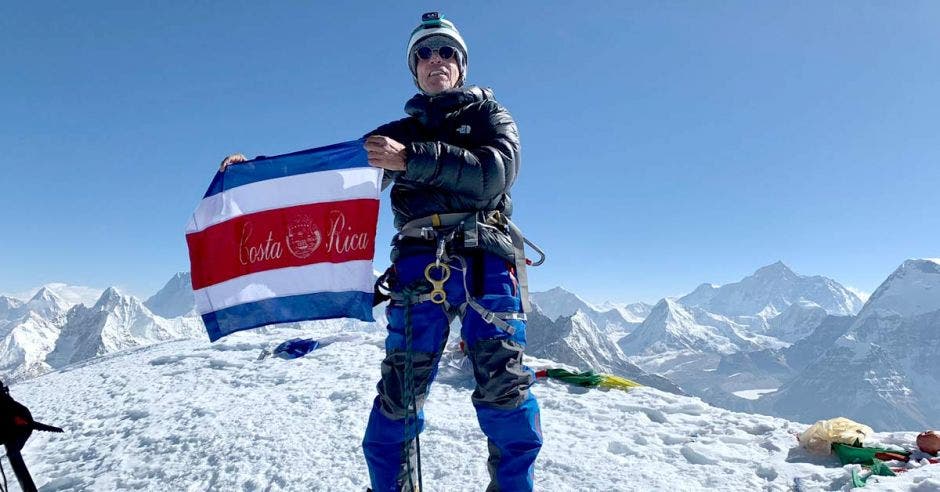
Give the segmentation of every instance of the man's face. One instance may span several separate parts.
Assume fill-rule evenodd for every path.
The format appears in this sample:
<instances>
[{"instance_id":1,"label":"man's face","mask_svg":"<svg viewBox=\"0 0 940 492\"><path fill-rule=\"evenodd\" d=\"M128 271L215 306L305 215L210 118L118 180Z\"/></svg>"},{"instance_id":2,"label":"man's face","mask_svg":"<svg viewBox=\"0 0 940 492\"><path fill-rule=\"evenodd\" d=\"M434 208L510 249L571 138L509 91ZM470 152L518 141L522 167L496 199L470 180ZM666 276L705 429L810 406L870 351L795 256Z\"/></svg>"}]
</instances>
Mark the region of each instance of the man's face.
<instances>
[{"instance_id":1,"label":"man's face","mask_svg":"<svg viewBox=\"0 0 940 492\"><path fill-rule=\"evenodd\" d=\"M460 71L456 56L452 56L447 59L442 59L435 49L430 58L426 59L418 58L416 69L419 85L424 92L430 95L434 95L446 90L450 89L456 86L460 76Z\"/></svg>"}]
</instances>

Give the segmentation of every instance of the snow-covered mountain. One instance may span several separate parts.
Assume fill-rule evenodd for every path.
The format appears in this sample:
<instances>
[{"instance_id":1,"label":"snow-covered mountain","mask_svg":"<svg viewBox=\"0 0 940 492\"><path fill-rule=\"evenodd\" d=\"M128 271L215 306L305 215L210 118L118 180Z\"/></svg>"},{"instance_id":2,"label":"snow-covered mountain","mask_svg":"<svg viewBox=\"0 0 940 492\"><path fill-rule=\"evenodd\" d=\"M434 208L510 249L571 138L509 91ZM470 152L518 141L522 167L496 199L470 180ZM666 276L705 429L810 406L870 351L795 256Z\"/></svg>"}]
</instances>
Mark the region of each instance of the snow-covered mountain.
<instances>
[{"instance_id":1,"label":"snow-covered mountain","mask_svg":"<svg viewBox=\"0 0 940 492\"><path fill-rule=\"evenodd\" d=\"M732 394L751 390L765 392L774 389L794 375L781 351L790 344L810 335L831 314L855 314L862 305L856 296L836 282L825 277L798 275L780 261L761 268L741 281L721 286L707 283L699 285L694 291L676 300L664 299L657 304L641 325L619 341L619 345L631 361L648 371L661 374L675 381L688 391L713 403L739 409L744 402Z\"/></svg>"},{"instance_id":2,"label":"snow-covered mountain","mask_svg":"<svg viewBox=\"0 0 940 492\"><path fill-rule=\"evenodd\" d=\"M607 333L622 335L625 332L629 332L639 324L648 312L645 304L641 303L618 305L613 305L608 302L601 306L594 306L576 295L560 287L556 287L547 291L530 293L530 300L535 307L551 320L554 321L562 317L570 317L579 312L583 313L590 318L594 325Z\"/></svg>"},{"instance_id":3,"label":"snow-covered mountain","mask_svg":"<svg viewBox=\"0 0 940 492\"><path fill-rule=\"evenodd\" d=\"M818 358L840 337L846 333L856 318L852 316L830 316L825 318L813 331L810 335L792 344L781 352L786 361L787 366L794 372L793 377Z\"/></svg>"},{"instance_id":4,"label":"snow-covered mountain","mask_svg":"<svg viewBox=\"0 0 940 492\"><path fill-rule=\"evenodd\" d=\"M12 317L14 317L19 308L23 305L23 301L15 298L4 296L0 296L0 325L4 321L6 321Z\"/></svg>"},{"instance_id":5,"label":"snow-covered mountain","mask_svg":"<svg viewBox=\"0 0 940 492\"><path fill-rule=\"evenodd\" d=\"M686 391L730 408L763 408L789 418L812 420L827 416L803 408L807 399L838 405L841 399L809 394L820 386L816 377L853 383L855 392L871 398L844 402L848 409L867 405L872 415L890 412L904 417L882 422L891 425L930 422L929 415L940 407L940 398L933 397L933 384L940 385L940 375L918 370L916 364L928 364L939 348L937 325L940 260L913 260L906 262L875 291L857 317L828 315L829 311L854 310L852 302L838 303L840 286L827 278L799 276L780 263L765 267L740 282L721 287L705 284L680 300L664 299L646 313L642 305L593 305L560 288L532 295L537 307L557 316L555 321L537 311L530 314L528 353L578 368L615 373L667 391ZM133 347L182 338L204 339L206 333L198 317L192 315L192 295L187 274L178 274L145 303L166 314L182 312L187 315L170 319L155 314L147 305L112 288L104 291L91 307L66 301L52 287L38 288L26 302L0 296L0 359L0 378L20 380L81 361ZM374 309L379 323L334 320L294 324L308 331L356 331L379 335L384 334L383 306ZM770 391L779 386L781 390L744 405L733 394ZM737 306L734 317L713 312L707 306ZM629 334L614 344L611 334L628 332L611 330L610 326L630 326ZM625 311L645 320L634 326L626 320ZM834 371L833 365L859 371L851 376ZM884 403L866 404L873 398ZM273 327L255 331L268 333Z\"/></svg>"},{"instance_id":6,"label":"snow-covered mountain","mask_svg":"<svg viewBox=\"0 0 940 492\"><path fill-rule=\"evenodd\" d=\"M710 398L711 402L724 401L725 397L716 393L721 388L730 390L765 389L781 375L773 363L748 366L748 357L727 358L724 367L774 367L774 372L753 374L745 370L728 374L718 370L720 361L733 354L781 349L811 334L829 314L854 313L861 307L858 298L835 281L824 277L798 275L781 262L759 268L754 274L734 283L722 286L705 283L678 300L664 299L657 304L641 325L619 341L620 347L629 358L646 370L666 375L694 394ZM771 360L778 358L780 354L754 356ZM747 389L747 384L762 385Z\"/></svg>"},{"instance_id":7,"label":"snow-covered mountain","mask_svg":"<svg viewBox=\"0 0 940 492\"><path fill-rule=\"evenodd\" d=\"M83 304L87 306L93 306L104 290L91 287L83 286L77 286L64 283L48 283L26 292L19 293L12 296L22 300L27 300L33 298L41 290L47 290L66 302L70 307L77 304Z\"/></svg>"},{"instance_id":8,"label":"snow-covered mountain","mask_svg":"<svg viewBox=\"0 0 940 492\"><path fill-rule=\"evenodd\" d=\"M859 315L860 320L870 316L888 316L889 311L904 317L910 317L934 311L940 308L940 257L930 259L912 259L906 261L881 284L871 296Z\"/></svg>"},{"instance_id":9,"label":"snow-covered mountain","mask_svg":"<svg viewBox=\"0 0 940 492\"><path fill-rule=\"evenodd\" d=\"M653 305L642 302L630 303L616 303L607 301L597 306L598 310L605 312L612 310L616 310L624 320L630 323L637 324L641 323L651 312Z\"/></svg>"},{"instance_id":10,"label":"snow-covered mountain","mask_svg":"<svg viewBox=\"0 0 940 492\"><path fill-rule=\"evenodd\" d=\"M881 429L940 427L940 391L940 366L935 362L940 349L940 259L906 260L874 293L846 332L837 339L823 354L777 392L766 397L766 408L778 414L810 421L837 408L841 414Z\"/></svg>"},{"instance_id":11,"label":"snow-covered mountain","mask_svg":"<svg viewBox=\"0 0 940 492\"><path fill-rule=\"evenodd\" d=\"M165 318L172 318L180 316L195 316L195 300L192 288L191 274L187 272L181 272L174 275L165 285L162 289L145 301L144 305L154 313Z\"/></svg>"},{"instance_id":12,"label":"snow-covered mountain","mask_svg":"<svg viewBox=\"0 0 940 492\"><path fill-rule=\"evenodd\" d=\"M579 311L586 313L599 311L595 307L575 294L566 290L561 287L556 287L547 291L541 292L530 292L530 301L546 316L553 321L562 316L570 316Z\"/></svg>"},{"instance_id":13,"label":"snow-covered mountain","mask_svg":"<svg viewBox=\"0 0 940 492\"><path fill-rule=\"evenodd\" d=\"M620 348L629 356L661 354L666 352L689 350L717 354L728 354L740 351L752 351L780 344L771 338L749 333L746 327L722 316L708 312L700 308L685 306L669 298L660 301L641 325L619 342Z\"/></svg>"},{"instance_id":14,"label":"snow-covered mountain","mask_svg":"<svg viewBox=\"0 0 940 492\"><path fill-rule=\"evenodd\" d=\"M773 317L786 310L790 305L801 301L816 304L829 314L840 315L855 315L859 310L863 303L856 295L835 281L821 276L805 276L797 274L780 261L761 268L753 274L737 282L718 287L711 284L702 284L693 292L679 299L680 303L692 307L699 307L713 313L729 317L762 315L767 318Z\"/></svg>"},{"instance_id":15,"label":"snow-covered mountain","mask_svg":"<svg viewBox=\"0 0 940 492\"><path fill-rule=\"evenodd\" d=\"M683 393L674 383L665 378L648 373L626 359L623 353L612 340L599 330L587 315L580 311L569 317L561 317L553 321L537 312L530 313L526 332L527 338L527 353L531 356L554 361L576 367L582 370L590 369L595 371L616 374L662 390L678 393Z\"/></svg>"},{"instance_id":16,"label":"snow-covered mountain","mask_svg":"<svg viewBox=\"0 0 940 492\"><path fill-rule=\"evenodd\" d=\"M12 309L6 310L4 321L0 322L0 379L8 382L40 375L50 369L44 360L53 349L60 333L60 326L64 321L70 304L49 288L43 286L26 302L3 302Z\"/></svg>"},{"instance_id":17,"label":"snow-covered mountain","mask_svg":"<svg viewBox=\"0 0 940 492\"><path fill-rule=\"evenodd\" d=\"M53 367L60 367L119 350L167 340L205 336L205 331L199 319L194 317L169 320L155 315L133 296L125 296L112 287L104 291L95 305L89 308L79 304L69 312L54 350L47 356L47 363Z\"/></svg>"},{"instance_id":18,"label":"snow-covered mountain","mask_svg":"<svg viewBox=\"0 0 940 492\"><path fill-rule=\"evenodd\" d=\"M788 307L779 315L769 320L769 328L766 334L787 342L795 342L808 336L829 316L825 309L810 301L799 300Z\"/></svg>"},{"instance_id":19,"label":"snow-covered mountain","mask_svg":"<svg viewBox=\"0 0 940 492\"><path fill-rule=\"evenodd\" d=\"M173 341L104 357L13 386L10 394L27 405L38 420L66 428L65 434L34 432L23 453L37 484L42 491L91 490L183 490L362 491L368 486L368 475L360 445L385 354L381 334L370 335L365 340L332 344L297 360L257 359L258 350L291 337L325 335L295 330L241 333L213 344L204 339ZM629 392L585 390L549 380L531 389L540 401L544 443L536 463L535 489L547 491L772 491L847 490L854 467L842 467L834 456L813 457L797 447L792 433L804 431L808 425L765 416L733 412L705 405L701 400L642 387ZM487 484L486 443L471 403L472 373L463 374L467 384L442 381L434 385L425 407L426 425L420 441L424 484L427 491L481 491ZM922 465L920 453L898 477L872 477L866 490L918 491L940 490L940 465ZM874 434L868 444L912 448L916 432ZM546 361L530 360L532 367L543 367Z\"/></svg>"},{"instance_id":20,"label":"snow-covered mountain","mask_svg":"<svg viewBox=\"0 0 940 492\"><path fill-rule=\"evenodd\" d=\"M40 375L50 370L50 366L46 363L46 357L54 348L60 333L60 328L55 323L32 311L28 311L25 315L9 323L0 330L0 379L8 383L12 381L21 380Z\"/></svg>"},{"instance_id":21,"label":"snow-covered mountain","mask_svg":"<svg viewBox=\"0 0 940 492\"><path fill-rule=\"evenodd\" d=\"M36 314L50 321L54 322L66 314L69 308L73 305L61 297L48 287L41 287L27 302L22 305L14 312L14 317L22 317L31 312Z\"/></svg>"},{"instance_id":22,"label":"snow-covered mountain","mask_svg":"<svg viewBox=\"0 0 940 492\"><path fill-rule=\"evenodd\" d=\"M721 391L766 387L758 378L744 381L734 381L737 385L720 391L728 377L715 370L723 356L738 353L759 351L764 348L780 348L783 344L776 339L749 332L746 327L729 319L698 308L684 306L672 299L662 299L643 323L631 333L620 340L618 344L630 361L647 371L664 376L675 382L691 394L724 404L726 398L731 398L730 393L722 396ZM756 386L746 386L751 382Z\"/></svg>"}]
</instances>

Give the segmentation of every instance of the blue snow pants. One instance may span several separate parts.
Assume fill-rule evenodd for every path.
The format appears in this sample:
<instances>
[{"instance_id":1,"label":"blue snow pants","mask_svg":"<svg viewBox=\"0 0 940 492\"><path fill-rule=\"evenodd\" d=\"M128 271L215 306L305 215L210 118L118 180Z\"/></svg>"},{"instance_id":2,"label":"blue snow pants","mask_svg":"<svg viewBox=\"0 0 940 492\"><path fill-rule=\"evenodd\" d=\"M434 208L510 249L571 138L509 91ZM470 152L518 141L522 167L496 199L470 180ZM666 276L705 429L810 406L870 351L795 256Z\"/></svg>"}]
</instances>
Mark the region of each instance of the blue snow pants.
<instances>
[{"instance_id":1,"label":"blue snow pants","mask_svg":"<svg viewBox=\"0 0 940 492\"><path fill-rule=\"evenodd\" d=\"M473 366L476 386L472 399L481 429L488 439L489 492L531 491L533 487L534 463L542 444L538 403L528 390L535 380L533 372L523 365L522 358L525 342L525 320L509 320L514 329L513 335L485 321L469 306L462 318L461 335ZM373 492L397 492L408 484L408 461L414 469L414 436L423 429L424 420L422 408L449 334L449 316L440 305L428 301L411 305L412 349L415 395L418 410L417 421L411 418L403 396L408 383L405 379L405 308L402 303L392 301L387 309L389 325L381 377L363 442ZM482 253L466 258L468 265L467 284L472 296L487 309L497 312L521 312L521 302L515 278L507 261L493 254ZM435 259L432 255L417 255L399 259L394 266L396 278L391 288L397 291L424 277L424 268ZM465 299L463 272L454 269L444 287L449 304L460 306Z\"/></svg>"}]
</instances>

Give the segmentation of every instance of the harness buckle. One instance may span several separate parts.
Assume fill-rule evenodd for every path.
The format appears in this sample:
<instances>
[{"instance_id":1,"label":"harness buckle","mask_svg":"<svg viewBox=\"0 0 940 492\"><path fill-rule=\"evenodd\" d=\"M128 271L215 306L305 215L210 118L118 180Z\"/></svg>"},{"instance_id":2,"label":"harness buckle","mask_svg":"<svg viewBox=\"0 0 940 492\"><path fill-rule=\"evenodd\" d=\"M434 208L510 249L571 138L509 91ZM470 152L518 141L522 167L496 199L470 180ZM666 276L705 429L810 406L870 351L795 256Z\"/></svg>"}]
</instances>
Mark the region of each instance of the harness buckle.
<instances>
[{"instance_id":1,"label":"harness buckle","mask_svg":"<svg viewBox=\"0 0 940 492\"><path fill-rule=\"evenodd\" d=\"M437 237L437 233L433 227L422 227L420 230L420 234L423 240L432 240Z\"/></svg>"}]
</instances>

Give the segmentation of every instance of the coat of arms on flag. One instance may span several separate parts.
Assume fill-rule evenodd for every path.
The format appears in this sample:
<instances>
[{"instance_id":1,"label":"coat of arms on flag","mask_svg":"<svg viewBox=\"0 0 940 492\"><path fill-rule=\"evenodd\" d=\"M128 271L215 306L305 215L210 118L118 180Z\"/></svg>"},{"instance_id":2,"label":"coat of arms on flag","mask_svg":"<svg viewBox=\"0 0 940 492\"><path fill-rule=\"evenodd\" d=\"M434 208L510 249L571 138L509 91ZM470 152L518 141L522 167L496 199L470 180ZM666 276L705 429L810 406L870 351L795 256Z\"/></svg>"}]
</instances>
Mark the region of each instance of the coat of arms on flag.
<instances>
[{"instance_id":1,"label":"coat of arms on flag","mask_svg":"<svg viewBox=\"0 0 940 492\"><path fill-rule=\"evenodd\" d=\"M369 166L361 139L274 157L262 157L229 167L216 175L186 228L196 306L212 342L233 332L270 324L305 320L349 317L372 322L373 262L382 170Z\"/></svg>"}]
</instances>

